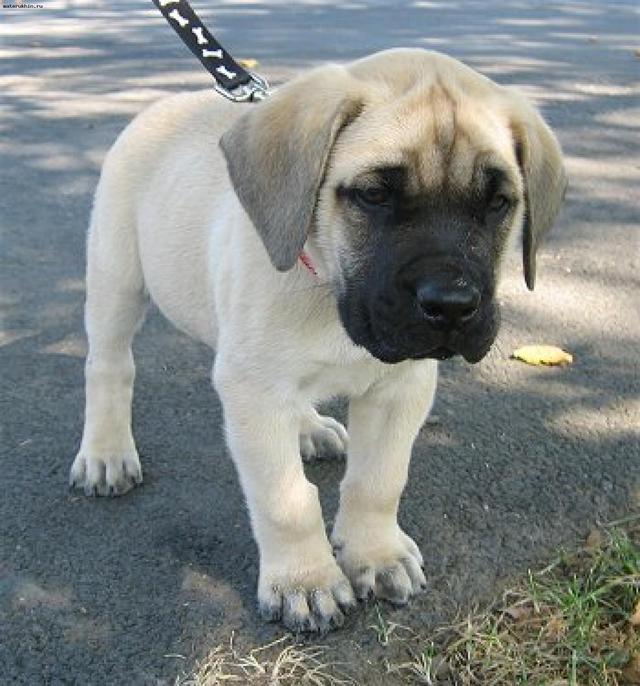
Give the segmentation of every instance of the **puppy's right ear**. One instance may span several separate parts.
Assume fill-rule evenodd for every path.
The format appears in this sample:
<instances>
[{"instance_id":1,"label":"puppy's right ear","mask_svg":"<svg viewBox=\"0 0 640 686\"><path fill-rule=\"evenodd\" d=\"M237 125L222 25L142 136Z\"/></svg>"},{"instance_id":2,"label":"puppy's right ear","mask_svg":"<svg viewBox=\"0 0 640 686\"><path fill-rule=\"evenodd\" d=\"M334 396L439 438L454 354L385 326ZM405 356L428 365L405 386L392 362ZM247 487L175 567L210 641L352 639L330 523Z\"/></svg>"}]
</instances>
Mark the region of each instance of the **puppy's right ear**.
<instances>
[{"instance_id":1,"label":"puppy's right ear","mask_svg":"<svg viewBox=\"0 0 640 686\"><path fill-rule=\"evenodd\" d=\"M342 67L330 66L314 70L284 86L277 92L258 104L247 105L247 112L221 137L220 144L226 158L229 172L236 193L259 234L273 264L278 270L285 271L293 267L302 250L310 228L319 191L331 150L339 132L359 114L363 101L359 93L359 82Z\"/></svg>"},{"instance_id":2,"label":"puppy's right ear","mask_svg":"<svg viewBox=\"0 0 640 686\"><path fill-rule=\"evenodd\" d=\"M517 159L522 175L525 193L525 213L523 229L523 266L526 284L529 289L533 290L535 283L537 249L543 237L550 229L564 199L567 186L567 178L560 146L555 136L538 111L522 97L510 91L511 125Z\"/></svg>"}]
</instances>

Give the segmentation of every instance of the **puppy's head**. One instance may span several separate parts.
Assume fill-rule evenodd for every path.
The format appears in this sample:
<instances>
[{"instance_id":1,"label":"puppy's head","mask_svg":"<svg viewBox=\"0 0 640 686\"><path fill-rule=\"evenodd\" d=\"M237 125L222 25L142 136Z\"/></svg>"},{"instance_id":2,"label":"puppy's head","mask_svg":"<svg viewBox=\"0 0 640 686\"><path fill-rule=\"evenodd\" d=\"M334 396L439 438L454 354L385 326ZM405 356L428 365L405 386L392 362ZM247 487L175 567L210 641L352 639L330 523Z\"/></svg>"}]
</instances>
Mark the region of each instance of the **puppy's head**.
<instances>
[{"instance_id":1,"label":"puppy's head","mask_svg":"<svg viewBox=\"0 0 640 686\"><path fill-rule=\"evenodd\" d=\"M524 275L529 288L534 288L536 247L558 212L566 185L559 144L538 113L526 101L447 56L420 50L395 50L377 54L346 67L322 67L290 83L260 105L250 108L220 140L236 192L260 235L274 266L281 271L292 268L308 240L335 292L342 322L351 339L385 362L460 354L472 363L486 355L497 333L498 313L495 294L501 258L510 237L522 229Z\"/></svg>"}]
</instances>

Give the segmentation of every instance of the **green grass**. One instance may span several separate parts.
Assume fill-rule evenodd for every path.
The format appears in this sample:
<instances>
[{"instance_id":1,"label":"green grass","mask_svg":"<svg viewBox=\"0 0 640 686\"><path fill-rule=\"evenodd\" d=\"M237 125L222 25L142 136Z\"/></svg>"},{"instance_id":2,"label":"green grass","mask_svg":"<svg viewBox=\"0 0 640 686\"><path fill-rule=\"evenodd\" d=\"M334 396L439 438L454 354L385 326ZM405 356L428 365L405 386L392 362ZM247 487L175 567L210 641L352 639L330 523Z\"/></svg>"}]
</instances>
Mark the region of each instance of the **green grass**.
<instances>
[{"instance_id":1,"label":"green grass","mask_svg":"<svg viewBox=\"0 0 640 686\"><path fill-rule=\"evenodd\" d=\"M572 554L563 553L551 564L537 573L529 572L525 580L504 594L501 601L486 611L472 613L463 621L436 631L433 636L421 639L418 649L412 648L412 660L390 668L408 683L443 684L465 686L621 686L640 683L640 516L603 528L590 537L592 545Z\"/></svg>"}]
</instances>

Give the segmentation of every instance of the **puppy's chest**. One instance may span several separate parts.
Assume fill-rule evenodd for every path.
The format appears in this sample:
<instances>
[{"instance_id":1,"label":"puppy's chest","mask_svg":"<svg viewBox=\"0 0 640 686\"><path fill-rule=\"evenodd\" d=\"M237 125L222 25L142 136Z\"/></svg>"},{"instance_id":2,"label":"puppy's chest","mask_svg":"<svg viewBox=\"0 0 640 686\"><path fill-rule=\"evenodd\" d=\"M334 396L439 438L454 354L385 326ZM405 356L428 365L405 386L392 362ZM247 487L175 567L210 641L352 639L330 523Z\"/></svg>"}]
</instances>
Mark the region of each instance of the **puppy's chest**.
<instances>
[{"instance_id":1,"label":"puppy's chest","mask_svg":"<svg viewBox=\"0 0 640 686\"><path fill-rule=\"evenodd\" d=\"M335 363L323 362L310 362L303 368L298 384L299 392L314 403L337 396L351 396L363 394L368 388L385 374L385 369L383 365L367 355L364 359L349 361L343 360Z\"/></svg>"},{"instance_id":2,"label":"puppy's chest","mask_svg":"<svg viewBox=\"0 0 640 686\"><path fill-rule=\"evenodd\" d=\"M288 331L286 347L274 350L278 370L301 396L313 403L336 396L358 395L363 393L376 381L389 371L389 367L373 357L363 348L355 345L349 338L340 322L335 306L321 307L306 302L298 305L294 301L286 311L286 319L279 322L281 329ZM305 314L296 318L295 312ZM287 356L286 362L282 356L284 351ZM315 312L311 318L307 312Z\"/></svg>"}]
</instances>

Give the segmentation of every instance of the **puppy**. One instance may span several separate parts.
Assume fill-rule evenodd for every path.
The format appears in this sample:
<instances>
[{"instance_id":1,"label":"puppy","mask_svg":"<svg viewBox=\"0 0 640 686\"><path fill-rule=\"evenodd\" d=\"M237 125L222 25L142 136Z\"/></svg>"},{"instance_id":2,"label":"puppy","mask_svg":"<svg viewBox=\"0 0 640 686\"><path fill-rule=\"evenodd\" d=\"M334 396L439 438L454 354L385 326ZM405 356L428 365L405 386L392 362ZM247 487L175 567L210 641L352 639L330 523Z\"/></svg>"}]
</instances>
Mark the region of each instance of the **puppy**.
<instances>
[{"instance_id":1,"label":"puppy","mask_svg":"<svg viewBox=\"0 0 640 686\"><path fill-rule=\"evenodd\" d=\"M131 428L131 409L134 369L131 345L150 297L177 327L217 350L211 379L223 403L227 441L245 494L260 555L258 598L262 615L295 630L326 630L342 623L344 611L369 594L401 604L425 586L421 553L397 522L399 499L405 485L413 441L430 409L436 386L437 360L460 355L473 364L486 356L497 334L499 318L495 296L502 256L511 238L522 230L524 273L529 288L534 286L536 248L559 210L566 184L559 144L537 111L520 97L443 54L414 49L385 51L346 66L322 66L291 82L260 104L232 105L210 91L172 96L147 109L128 126L107 155L96 193L88 240L86 323L89 345L86 367L86 415L82 443L71 470L71 483L94 495L120 495L143 479ZM349 454L331 544L326 534L316 488L306 480L300 457L328 449ZM340 395L349 396L349 443L343 426L313 409L321 400Z\"/></svg>"}]
</instances>

